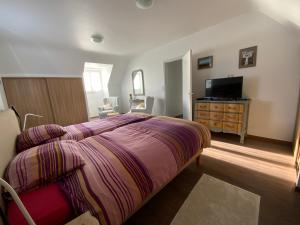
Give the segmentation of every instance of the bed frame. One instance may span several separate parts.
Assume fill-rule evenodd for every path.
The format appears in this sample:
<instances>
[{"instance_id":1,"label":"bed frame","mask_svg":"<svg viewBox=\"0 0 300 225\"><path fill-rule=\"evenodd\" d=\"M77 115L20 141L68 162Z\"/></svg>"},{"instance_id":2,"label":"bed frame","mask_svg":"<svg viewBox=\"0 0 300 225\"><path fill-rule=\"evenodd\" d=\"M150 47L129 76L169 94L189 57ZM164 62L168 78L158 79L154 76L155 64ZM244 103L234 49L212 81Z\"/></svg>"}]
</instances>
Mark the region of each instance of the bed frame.
<instances>
[{"instance_id":1,"label":"bed frame","mask_svg":"<svg viewBox=\"0 0 300 225\"><path fill-rule=\"evenodd\" d=\"M9 109L0 113L0 157L0 177L3 177L6 168L8 164L15 155L15 149L17 136L19 135L21 131L18 117L13 109ZM198 166L200 162L200 156L204 149L199 149L196 155L188 161L184 167L180 170L178 174L191 164L195 159ZM153 193L139 206L135 212L131 214L128 218L132 216L136 212L150 200L154 196L168 184L167 182L163 187L154 193ZM2 209L5 209L3 200L0 194L0 205ZM0 225L1 225L1 218L0 220Z\"/></svg>"},{"instance_id":2,"label":"bed frame","mask_svg":"<svg viewBox=\"0 0 300 225\"><path fill-rule=\"evenodd\" d=\"M3 177L6 168L8 164L14 156L16 151L15 150L16 140L21 131L18 117L13 109L8 109L8 110L0 112L0 177ZM3 200L1 194L0 196L0 205L1 209L5 209ZM1 225L1 221L0 219L0 223Z\"/></svg>"}]
</instances>

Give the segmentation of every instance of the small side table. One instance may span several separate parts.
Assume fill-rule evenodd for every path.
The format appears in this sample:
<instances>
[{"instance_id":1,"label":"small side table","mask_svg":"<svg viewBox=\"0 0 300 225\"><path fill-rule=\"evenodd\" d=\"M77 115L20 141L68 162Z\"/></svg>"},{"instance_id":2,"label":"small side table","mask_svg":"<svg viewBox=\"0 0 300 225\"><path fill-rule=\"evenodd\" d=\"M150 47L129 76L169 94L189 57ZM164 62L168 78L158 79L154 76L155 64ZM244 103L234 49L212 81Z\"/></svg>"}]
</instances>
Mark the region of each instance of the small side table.
<instances>
[{"instance_id":1,"label":"small side table","mask_svg":"<svg viewBox=\"0 0 300 225\"><path fill-rule=\"evenodd\" d=\"M100 225L97 219L91 215L91 214L89 211L79 216L73 220L69 222L66 224L64 225Z\"/></svg>"}]
</instances>

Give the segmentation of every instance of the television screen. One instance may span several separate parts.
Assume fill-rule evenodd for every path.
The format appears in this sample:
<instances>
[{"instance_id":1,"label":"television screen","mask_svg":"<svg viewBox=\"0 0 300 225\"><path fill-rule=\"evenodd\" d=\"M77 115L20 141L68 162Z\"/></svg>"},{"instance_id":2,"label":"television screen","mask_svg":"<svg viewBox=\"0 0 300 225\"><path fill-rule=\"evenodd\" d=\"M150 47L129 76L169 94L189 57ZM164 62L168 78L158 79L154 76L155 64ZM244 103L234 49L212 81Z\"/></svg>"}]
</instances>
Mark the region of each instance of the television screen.
<instances>
[{"instance_id":1,"label":"television screen","mask_svg":"<svg viewBox=\"0 0 300 225\"><path fill-rule=\"evenodd\" d=\"M206 97L215 98L234 99L241 98L242 96L243 78L242 76L240 77L221 78L219 79L210 79L205 81L205 95Z\"/></svg>"}]
</instances>

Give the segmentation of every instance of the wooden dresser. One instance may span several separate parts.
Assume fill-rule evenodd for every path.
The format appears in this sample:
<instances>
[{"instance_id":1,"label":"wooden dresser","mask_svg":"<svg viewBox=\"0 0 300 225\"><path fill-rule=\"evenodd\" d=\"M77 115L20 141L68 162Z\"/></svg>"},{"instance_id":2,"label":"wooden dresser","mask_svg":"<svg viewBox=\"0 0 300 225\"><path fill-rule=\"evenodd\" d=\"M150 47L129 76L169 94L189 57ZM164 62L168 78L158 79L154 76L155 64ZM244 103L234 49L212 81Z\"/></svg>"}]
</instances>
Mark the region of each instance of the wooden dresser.
<instances>
[{"instance_id":1,"label":"wooden dresser","mask_svg":"<svg viewBox=\"0 0 300 225\"><path fill-rule=\"evenodd\" d=\"M244 139L247 133L248 118L249 108L249 100L231 101L219 101L203 100L199 100L195 102L194 111L194 121L198 122L210 128L211 131L216 132L231 133L235 134L240 135L240 142L244 144Z\"/></svg>"}]
</instances>

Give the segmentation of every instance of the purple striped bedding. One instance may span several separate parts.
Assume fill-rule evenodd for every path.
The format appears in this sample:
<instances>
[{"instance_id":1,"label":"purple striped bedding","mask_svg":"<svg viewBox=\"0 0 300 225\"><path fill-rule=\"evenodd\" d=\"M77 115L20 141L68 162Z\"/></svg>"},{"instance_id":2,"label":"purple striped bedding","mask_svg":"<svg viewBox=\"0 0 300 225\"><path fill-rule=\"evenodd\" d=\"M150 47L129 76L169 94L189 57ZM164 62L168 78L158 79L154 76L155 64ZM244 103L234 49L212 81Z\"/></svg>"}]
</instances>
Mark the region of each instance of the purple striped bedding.
<instances>
[{"instance_id":1,"label":"purple striped bedding","mask_svg":"<svg viewBox=\"0 0 300 225\"><path fill-rule=\"evenodd\" d=\"M102 119L98 119L88 122L67 126L65 127L66 133L64 135L54 139L47 141L48 143L53 141L62 140L72 140L79 141L85 138L113 130L119 127L132 123L143 121L148 119L151 118L151 115L139 113L128 113L126 114L122 114Z\"/></svg>"},{"instance_id":2,"label":"purple striped bedding","mask_svg":"<svg viewBox=\"0 0 300 225\"><path fill-rule=\"evenodd\" d=\"M28 191L57 180L84 165L84 161L77 147L77 142L68 140L70 141L59 141L41 145L29 149L18 154L10 163L7 167L5 175L6 179L17 193Z\"/></svg>"},{"instance_id":3,"label":"purple striped bedding","mask_svg":"<svg viewBox=\"0 0 300 225\"><path fill-rule=\"evenodd\" d=\"M49 124L45 125L42 125L30 128L24 131L19 135L18 134L16 147L17 153L18 153L30 148L41 144L48 140L50 140L54 138L58 138L66 133L66 131L62 126L55 124Z\"/></svg>"},{"instance_id":4,"label":"purple striped bedding","mask_svg":"<svg viewBox=\"0 0 300 225\"><path fill-rule=\"evenodd\" d=\"M63 189L69 198L76 213L79 214L89 210L93 215L97 217L101 225L120 225L153 193L157 191L177 175L187 162L201 149L210 146L210 133L207 128L197 123L178 119L173 119L165 117L155 117L142 122L130 124L106 133L87 138L78 142L78 147L86 164L70 176L66 177L61 184Z\"/></svg>"}]
</instances>

